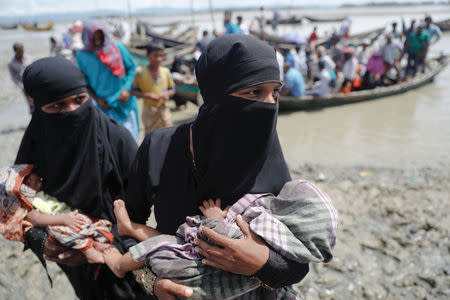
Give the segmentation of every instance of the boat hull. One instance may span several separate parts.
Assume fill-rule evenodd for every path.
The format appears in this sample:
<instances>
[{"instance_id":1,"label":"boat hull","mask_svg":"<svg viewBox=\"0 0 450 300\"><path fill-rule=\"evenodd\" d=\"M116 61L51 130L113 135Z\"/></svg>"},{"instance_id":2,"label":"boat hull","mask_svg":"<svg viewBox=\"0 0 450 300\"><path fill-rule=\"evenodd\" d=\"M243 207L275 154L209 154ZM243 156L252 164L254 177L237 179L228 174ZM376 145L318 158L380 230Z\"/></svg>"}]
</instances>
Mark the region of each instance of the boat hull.
<instances>
[{"instance_id":1,"label":"boat hull","mask_svg":"<svg viewBox=\"0 0 450 300\"><path fill-rule=\"evenodd\" d=\"M279 107L280 111L311 110L334 106L338 106L366 101L404 93L430 83L434 78L438 74L446 67L449 61L449 56L445 56L432 60L433 64L428 72L419 75L408 81L393 85L384 87L380 87L369 90L357 91L346 94L339 93L329 98L319 98L311 96L303 96L298 98L287 96L282 96L279 102Z\"/></svg>"}]
</instances>

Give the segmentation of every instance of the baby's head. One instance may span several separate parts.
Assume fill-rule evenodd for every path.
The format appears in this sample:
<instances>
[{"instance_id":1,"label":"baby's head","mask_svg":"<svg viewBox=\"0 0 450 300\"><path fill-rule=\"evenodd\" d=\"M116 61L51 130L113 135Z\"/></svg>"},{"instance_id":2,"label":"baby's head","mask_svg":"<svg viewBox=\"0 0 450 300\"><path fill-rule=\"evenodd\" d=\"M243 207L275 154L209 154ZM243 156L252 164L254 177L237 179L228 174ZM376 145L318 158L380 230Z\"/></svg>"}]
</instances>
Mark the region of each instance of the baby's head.
<instances>
[{"instance_id":1,"label":"baby's head","mask_svg":"<svg viewBox=\"0 0 450 300\"><path fill-rule=\"evenodd\" d=\"M39 175L35 174L34 169L30 174L26 175L23 180L23 184L27 186L37 192L38 192L41 190L42 186L42 181Z\"/></svg>"}]
</instances>

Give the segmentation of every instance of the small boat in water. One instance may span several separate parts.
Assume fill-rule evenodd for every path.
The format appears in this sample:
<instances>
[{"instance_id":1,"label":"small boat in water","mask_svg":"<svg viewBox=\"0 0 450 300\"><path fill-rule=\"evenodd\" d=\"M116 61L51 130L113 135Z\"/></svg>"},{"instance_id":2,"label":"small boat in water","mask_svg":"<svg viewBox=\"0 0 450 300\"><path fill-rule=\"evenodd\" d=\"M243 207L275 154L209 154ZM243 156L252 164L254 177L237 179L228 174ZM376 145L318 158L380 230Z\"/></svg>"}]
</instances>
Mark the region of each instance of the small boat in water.
<instances>
[{"instance_id":1,"label":"small boat in water","mask_svg":"<svg viewBox=\"0 0 450 300\"><path fill-rule=\"evenodd\" d=\"M280 25L289 25L300 24L302 23L302 19L300 18L295 17L297 16L291 16L293 17L278 20L277 24ZM267 25L271 25L273 23L273 19L269 19L265 21Z\"/></svg>"},{"instance_id":2,"label":"small boat in water","mask_svg":"<svg viewBox=\"0 0 450 300\"><path fill-rule=\"evenodd\" d=\"M40 26L37 24L33 24L33 25L26 23L23 24L24 29L30 31L48 31L52 29L54 25L54 24L52 21L45 26Z\"/></svg>"},{"instance_id":3,"label":"small boat in water","mask_svg":"<svg viewBox=\"0 0 450 300\"><path fill-rule=\"evenodd\" d=\"M346 17L334 18L317 18L309 16L304 16L302 17L306 19L310 22L317 23L334 22L340 22L344 21Z\"/></svg>"},{"instance_id":4,"label":"small boat in water","mask_svg":"<svg viewBox=\"0 0 450 300\"><path fill-rule=\"evenodd\" d=\"M0 29L3 30L11 30L16 29L18 28L18 24L0 24Z\"/></svg>"},{"instance_id":5,"label":"small boat in water","mask_svg":"<svg viewBox=\"0 0 450 300\"><path fill-rule=\"evenodd\" d=\"M320 98L308 95L297 98L289 96L282 96L279 102L279 107L280 111L307 110L311 110L334 106L349 104L386 97L407 92L420 87L432 81L436 75L440 73L447 65L450 59L450 56L446 55L435 59L433 59L428 62L429 68L425 73L418 73L415 77L410 80L389 86L378 87L373 89L352 92L345 94L339 93L335 94L328 98Z\"/></svg>"},{"instance_id":6,"label":"small boat in water","mask_svg":"<svg viewBox=\"0 0 450 300\"><path fill-rule=\"evenodd\" d=\"M440 21L435 23L435 25L439 27L442 32L449 31L450 31L450 19L448 19L446 20Z\"/></svg>"}]
</instances>

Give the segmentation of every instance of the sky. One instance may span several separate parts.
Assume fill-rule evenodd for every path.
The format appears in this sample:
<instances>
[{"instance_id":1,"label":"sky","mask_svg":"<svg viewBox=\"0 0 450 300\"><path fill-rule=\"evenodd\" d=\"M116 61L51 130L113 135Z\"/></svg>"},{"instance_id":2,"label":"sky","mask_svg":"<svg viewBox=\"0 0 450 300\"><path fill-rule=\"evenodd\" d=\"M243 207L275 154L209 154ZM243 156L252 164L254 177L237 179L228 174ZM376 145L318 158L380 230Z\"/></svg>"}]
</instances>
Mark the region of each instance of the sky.
<instances>
[{"instance_id":1,"label":"sky","mask_svg":"<svg viewBox=\"0 0 450 300\"><path fill-rule=\"evenodd\" d=\"M96 11L112 9L115 10L127 10L127 3L128 1L132 12L143 8L159 7L190 8L192 4L195 9L203 9L208 8L208 0L127 0L39 0L0 0L0 16L20 16L33 15L45 13L52 13L90 11ZM310 5L315 2L308 0L211 0L213 7L233 7L271 5L277 4L282 5ZM384 2L387 0L320 0L321 5L328 6L334 5L336 6L344 3L357 4L364 2ZM424 0L398 0L396 2L420 2Z\"/></svg>"}]
</instances>

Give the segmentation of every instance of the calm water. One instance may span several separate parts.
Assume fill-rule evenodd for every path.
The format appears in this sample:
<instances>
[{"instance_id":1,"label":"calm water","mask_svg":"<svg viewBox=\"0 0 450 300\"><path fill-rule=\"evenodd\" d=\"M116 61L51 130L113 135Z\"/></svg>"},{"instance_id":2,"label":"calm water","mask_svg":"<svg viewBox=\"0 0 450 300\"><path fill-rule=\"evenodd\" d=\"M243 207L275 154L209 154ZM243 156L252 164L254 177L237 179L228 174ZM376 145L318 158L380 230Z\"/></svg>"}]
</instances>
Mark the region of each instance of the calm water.
<instances>
[{"instance_id":1,"label":"calm water","mask_svg":"<svg viewBox=\"0 0 450 300\"><path fill-rule=\"evenodd\" d=\"M427 166L441 168L447 167L450 163L450 97L448 97L450 76L450 67L447 67L432 84L405 94L357 104L326 109L313 112L297 112L280 115L278 130L287 160L293 166L305 162L340 165L363 165L392 166L412 169ZM0 31L0 79L0 91L0 138L3 156L0 160L2 164L10 163L18 146L21 137L19 129L25 127L29 120L24 100L20 93L10 81L7 69L7 63L12 55L12 42L17 41L23 42L27 53L35 59L49 54L49 38L52 34L57 37L67 28L67 24L56 24L53 32L30 33L20 29L16 31ZM299 15L306 14L325 17L330 16L351 15L353 19L352 29L354 33L389 24L395 20L399 22L403 16L407 22L410 18L422 18L425 12L430 14L437 20L450 18L450 6L420 6L387 8L311 9L292 12ZM188 26L193 22L202 29L212 29L211 15L207 14L198 14L194 16L171 16L143 18L151 22L160 23L183 19L187 22L180 27ZM431 49L432 55L450 50L450 35L445 33L440 42ZM313 25L306 23L297 27L279 27L279 34L295 29L305 34L310 34ZM328 23L319 25L319 36L338 27L339 23ZM215 28L221 28L222 14L215 14ZM243 12L243 18L248 20L256 14L252 12ZM266 12L268 18L271 14Z\"/></svg>"}]
</instances>

